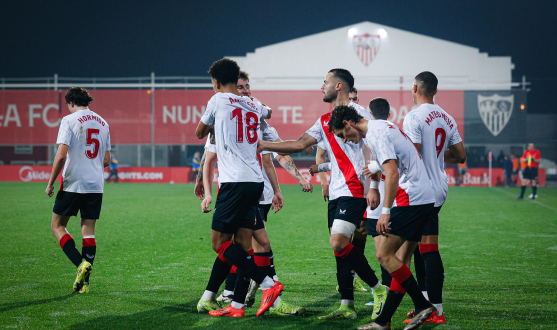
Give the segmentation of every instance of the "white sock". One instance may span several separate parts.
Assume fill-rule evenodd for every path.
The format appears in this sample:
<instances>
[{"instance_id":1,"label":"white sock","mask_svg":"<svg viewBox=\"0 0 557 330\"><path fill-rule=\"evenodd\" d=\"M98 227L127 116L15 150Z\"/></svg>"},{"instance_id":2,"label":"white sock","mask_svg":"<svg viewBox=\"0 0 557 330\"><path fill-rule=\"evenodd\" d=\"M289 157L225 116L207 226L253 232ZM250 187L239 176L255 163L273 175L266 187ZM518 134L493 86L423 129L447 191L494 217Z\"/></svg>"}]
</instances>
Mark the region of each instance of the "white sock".
<instances>
[{"instance_id":1,"label":"white sock","mask_svg":"<svg viewBox=\"0 0 557 330\"><path fill-rule=\"evenodd\" d=\"M429 301L429 299L427 291L422 291L422 293L425 298L425 299Z\"/></svg>"},{"instance_id":2,"label":"white sock","mask_svg":"<svg viewBox=\"0 0 557 330\"><path fill-rule=\"evenodd\" d=\"M232 296L234 293L234 291L224 290L223 292L223 296Z\"/></svg>"},{"instance_id":3,"label":"white sock","mask_svg":"<svg viewBox=\"0 0 557 330\"><path fill-rule=\"evenodd\" d=\"M359 277L357 276L359 275L355 272L351 275L355 278Z\"/></svg>"},{"instance_id":4,"label":"white sock","mask_svg":"<svg viewBox=\"0 0 557 330\"><path fill-rule=\"evenodd\" d=\"M436 306L437 310L437 315L441 316L442 314L443 316L443 309L442 304L433 304L435 308Z\"/></svg>"},{"instance_id":5,"label":"white sock","mask_svg":"<svg viewBox=\"0 0 557 330\"><path fill-rule=\"evenodd\" d=\"M206 290L203 295L202 298L202 300L210 301L211 300L215 300L216 296L216 293Z\"/></svg>"},{"instance_id":6,"label":"white sock","mask_svg":"<svg viewBox=\"0 0 557 330\"><path fill-rule=\"evenodd\" d=\"M241 309L245 306L243 304L233 301L231 304L232 307L236 309Z\"/></svg>"},{"instance_id":7,"label":"white sock","mask_svg":"<svg viewBox=\"0 0 557 330\"><path fill-rule=\"evenodd\" d=\"M275 285L275 281L268 276L266 276L262 283L261 282L260 286L262 290L267 290L274 286Z\"/></svg>"},{"instance_id":8,"label":"white sock","mask_svg":"<svg viewBox=\"0 0 557 330\"><path fill-rule=\"evenodd\" d=\"M273 278L274 281L279 281L278 276L276 275L274 275Z\"/></svg>"},{"instance_id":9,"label":"white sock","mask_svg":"<svg viewBox=\"0 0 557 330\"><path fill-rule=\"evenodd\" d=\"M378 280L377 284L372 287L371 288L372 291L376 291L381 285L381 284Z\"/></svg>"},{"instance_id":10,"label":"white sock","mask_svg":"<svg viewBox=\"0 0 557 330\"><path fill-rule=\"evenodd\" d=\"M354 305L354 300L344 299L341 300L341 305L355 306Z\"/></svg>"},{"instance_id":11,"label":"white sock","mask_svg":"<svg viewBox=\"0 0 557 330\"><path fill-rule=\"evenodd\" d=\"M277 298L273 304L270 308L273 309L279 308L278 307L281 300L280 296L279 298L278 296Z\"/></svg>"}]
</instances>

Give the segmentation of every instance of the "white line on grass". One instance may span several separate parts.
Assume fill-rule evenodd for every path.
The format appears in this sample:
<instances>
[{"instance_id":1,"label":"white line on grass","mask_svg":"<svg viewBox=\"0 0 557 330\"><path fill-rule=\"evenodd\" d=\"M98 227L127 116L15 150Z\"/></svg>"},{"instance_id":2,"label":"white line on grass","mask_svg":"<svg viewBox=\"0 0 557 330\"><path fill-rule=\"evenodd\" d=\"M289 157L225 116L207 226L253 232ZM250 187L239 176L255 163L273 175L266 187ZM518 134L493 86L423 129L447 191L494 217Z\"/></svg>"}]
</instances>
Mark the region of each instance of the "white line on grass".
<instances>
[{"instance_id":1,"label":"white line on grass","mask_svg":"<svg viewBox=\"0 0 557 330\"><path fill-rule=\"evenodd\" d=\"M536 200L532 200L532 202L542 206L546 208L554 211L557 212L557 208L555 208L540 202ZM495 190L500 192L511 196L515 196L515 194L513 194L510 192L504 190L500 188L492 188Z\"/></svg>"}]
</instances>

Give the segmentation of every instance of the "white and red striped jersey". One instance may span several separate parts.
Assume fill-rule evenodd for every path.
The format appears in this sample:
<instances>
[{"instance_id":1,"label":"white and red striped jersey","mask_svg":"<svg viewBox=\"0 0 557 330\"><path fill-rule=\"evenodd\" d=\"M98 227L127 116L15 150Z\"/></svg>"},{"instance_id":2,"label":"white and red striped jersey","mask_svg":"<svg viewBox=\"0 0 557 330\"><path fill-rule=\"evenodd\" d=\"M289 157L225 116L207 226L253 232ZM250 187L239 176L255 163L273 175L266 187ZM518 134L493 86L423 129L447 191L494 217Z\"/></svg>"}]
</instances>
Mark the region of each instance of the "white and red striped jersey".
<instances>
[{"instance_id":1,"label":"white and red striped jersey","mask_svg":"<svg viewBox=\"0 0 557 330\"><path fill-rule=\"evenodd\" d=\"M62 174L62 182L59 190L77 193L103 193L104 183L104 165L103 163L106 151L110 151L111 147L109 127L106 121L96 113L88 109L77 111L63 118L61 122L56 143L68 145L68 151Z\"/></svg>"},{"instance_id":2,"label":"white and red striped jersey","mask_svg":"<svg viewBox=\"0 0 557 330\"><path fill-rule=\"evenodd\" d=\"M345 143L333 133L329 133L329 120L332 113L327 113L319 118L316 122L306 133L316 139L318 143L322 143L323 149L327 151L331 164L331 170L329 190L329 199L333 200L340 197L353 197L364 198L364 185L366 181L365 175L362 174L362 170L365 165L365 160L363 152L364 140L357 144L351 142ZM371 120L372 118L369 112L357 104L350 102L349 106L353 108L366 119Z\"/></svg>"},{"instance_id":3,"label":"white and red striped jersey","mask_svg":"<svg viewBox=\"0 0 557 330\"><path fill-rule=\"evenodd\" d=\"M456 144L462 141L458 131L456 122L450 115L437 105L433 104L422 104L417 108L408 113L404 119L403 128L406 135L415 143L421 144L421 153L428 175L433 187L435 195L435 206L441 206L445 202L448 191L448 181L444 166L444 153L448 147Z\"/></svg>"},{"instance_id":4,"label":"white and red striped jersey","mask_svg":"<svg viewBox=\"0 0 557 330\"><path fill-rule=\"evenodd\" d=\"M205 112L201 120L206 125L214 125L217 152L219 160L219 183L236 182L263 182L260 165L256 158L257 142L259 138L261 118L267 117L269 109L245 96L239 96L232 93L216 93L209 101Z\"/></svg>"},{"instance_id":5,"label":"white and red striped jersey","mask_svg":"<svg viewBox=\"0 0 557 330\"><path fill-rule=\"evenodd\" d=\"M381 164L392 159L396 161L399 173L399 186L393 207L397 207L428 204L435 202L435 196L423 162L420 154L408 136L405 135L396 125L384 120L373 120L368 122L368 131L365 138L377 163L381 168L382 173L385 174Z\"/></svg>"}]
</instances>

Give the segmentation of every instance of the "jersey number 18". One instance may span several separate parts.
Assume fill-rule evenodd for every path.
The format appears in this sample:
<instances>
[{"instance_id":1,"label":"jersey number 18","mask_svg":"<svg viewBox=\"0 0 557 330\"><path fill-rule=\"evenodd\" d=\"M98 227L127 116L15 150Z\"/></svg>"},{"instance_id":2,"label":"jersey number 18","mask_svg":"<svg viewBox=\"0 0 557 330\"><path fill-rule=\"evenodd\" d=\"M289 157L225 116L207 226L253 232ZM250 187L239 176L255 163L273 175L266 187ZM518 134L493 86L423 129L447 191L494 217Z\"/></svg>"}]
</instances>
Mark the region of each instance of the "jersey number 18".
<instances>
[{"instance_id":1,"label":"jersey number 18","mask_svg":"<svg viewBox=\"0 0 557 330\"><path fill-rule=\"evenodd\" d=\"M245 118L246 126L245 135L249 144L257 143L258 137L257 131L258 125L258 118L256 114L252 112L247 112ZM232 111L231 116L231 120L236 117L237 125L237 142L241 144L244 140L244 120L241 108L237 108Z\"/></svg>"}]
</instances>

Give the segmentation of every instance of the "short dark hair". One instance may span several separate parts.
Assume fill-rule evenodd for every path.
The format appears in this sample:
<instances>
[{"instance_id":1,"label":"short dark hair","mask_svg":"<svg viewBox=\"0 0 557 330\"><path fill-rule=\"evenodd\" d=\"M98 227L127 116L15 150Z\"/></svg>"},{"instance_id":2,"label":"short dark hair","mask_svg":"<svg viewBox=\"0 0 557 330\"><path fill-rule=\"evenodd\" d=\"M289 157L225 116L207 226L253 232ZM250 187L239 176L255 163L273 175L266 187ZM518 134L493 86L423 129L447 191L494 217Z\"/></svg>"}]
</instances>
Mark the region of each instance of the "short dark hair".
<instances>
[{"instance_id":1,"label":"short dark hair","mask_svg":"<svg viewBox=\"0 0 557 330\"><path fill-rule=\"evenodd\" d=\"M420 93L426 96L430 97L434 96L437 89L438 84L438 80L436 76L432 73L428 71L425 71L418 74L415 78Z\"/></svg>"},{"instance_id":2,"label":"short dark hair","mask_svg":"<svg viewBox=\"0 0 557 330\"><path fill-rule=\"evenodd\" d=\"M93 100L93 99L89 93L85 88L81 87L71 87L68 91L65 96L66 104L69 104L73 102L76 106L84 107L89 105Z\"/></svg>"},{"instance_id":3,"label":"short dark hair","mask_svg":"<svg viewBox=\"0 0 557 330\"><path fill-rule=\"evenodd\" d=\"M249 83L250 78L249 74L246 72L242 70L240 70L238 79L243 79L248 81Z\"/></svg>"},{"instance_id":4,"label":"short dark hair","mask_svg":"<svg viewBox=\"0 0 557 330\"><path fill-rule=\"evenodd\" d=\"M357 91L356 87L352 87L350 90L350 94L351 93L357 94L358 93L358 89Z\"/></svg>"},{"instance_id":5,"label":"short dark hair","mask_svg":"<svg viewBox=\"0 0 557 330\"><path fill-rule=\"evenodd\" d=\"M345 86L346 90L351 91L351 90L354 86L354 78L350 72L348 70L340 68L335 68L337 69L332 69L328 72L333 73L334 77L335 77L345 83Z\"/></svg>"},{"instance_id":6,"label":"short dark hair","mask_svg":"<svg viewBox=\"0 0 557 330\"><path fill-rule=\"evenodd\" d=\"M388 101L386 99L377 97L371 100L369 104L369 107L374 118L377 119L385 120L389 117L390 111L390 105Z\"/></svg>"},{"instance_id":7,"label":"short dark hair","mask_svg":"<svg viewBox=\"0 0 557 330\"><path fill-rule=\"evenodd\" d=\"M363 118L354 108L344 105L339 106L335 107L331 115L329 122L329 133L331 133L335 130L339 130L344 129L345 125L343 122L345 120L353 122L354 124L358 124Z\"/></svg>"},{"instance_id":8,"label":"short dark hair","mask_svg":"<svg viewBox=\"0 0 557 330\"><path fill-rule=\"evenodd\" d=\"M223 85L226 85L232 83L236 84L238 80L240 72L240 69L236 61L227 58L223 58L214 62L208 71L212 78L216 80Z\"/></svg>"}]
</instances>

